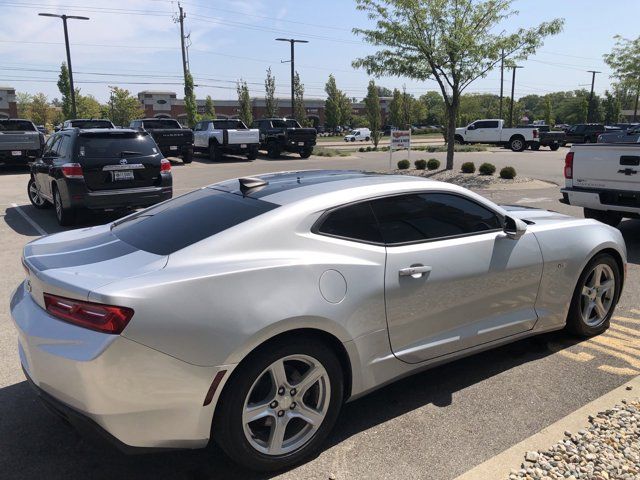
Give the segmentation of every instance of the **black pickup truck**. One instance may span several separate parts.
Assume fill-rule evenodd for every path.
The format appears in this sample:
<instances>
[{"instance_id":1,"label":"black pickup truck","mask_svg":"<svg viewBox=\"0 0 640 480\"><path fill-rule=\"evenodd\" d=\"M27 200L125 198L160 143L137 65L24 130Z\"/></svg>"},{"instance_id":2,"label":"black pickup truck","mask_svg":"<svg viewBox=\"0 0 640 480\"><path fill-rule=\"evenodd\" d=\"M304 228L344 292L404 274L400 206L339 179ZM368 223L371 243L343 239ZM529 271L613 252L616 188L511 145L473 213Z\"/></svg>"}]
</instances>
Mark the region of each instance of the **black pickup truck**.
<instances>
[{"instance_id":1,"label":"black pickup truck","mask_svg":"<svg viewBox=\"0 0 640 480\"><path fill-rule=\"evenodd\" d=\"M163 155L167 157L173 157L177 156L181 157L184 163L191 163L193 156L193 148L194 138L193 131L187 128L183 128L177 120L162 118L148 118L131 121L129 128L146 131L152 136Z\"/></svg>"},{"instance_id":2,"label":"black pickup truck","mask_svg":"<svg viewBox=\"0 0 640 480\"><path fill-rule=\"evenodd\" d=\"M260 130L260 148L267 151L269 158L279 158L283 151L295 153L299 153L301 158L307 158L311 155L313 148L316 144L317 136L317 131L313 128L302 128L298 122L293 119L277 118L264 118L253 122L252 127Z\"/></svg>"},{"instance_id":3,"label":"black pickup truck","mask_svg":"<svg viewBox=\"0 0 640 480\"><path fill-rule=\"evenodd\" d=\"M533 150L539 150L540 147L548 147L553 151L555 151L565 144L566 140L566 135L564 131L551 131L550 126L548 125L525 125L518 128L530 127L538 130L538 141L531 143L530 148Z\"/></svg>"}]
</instances>

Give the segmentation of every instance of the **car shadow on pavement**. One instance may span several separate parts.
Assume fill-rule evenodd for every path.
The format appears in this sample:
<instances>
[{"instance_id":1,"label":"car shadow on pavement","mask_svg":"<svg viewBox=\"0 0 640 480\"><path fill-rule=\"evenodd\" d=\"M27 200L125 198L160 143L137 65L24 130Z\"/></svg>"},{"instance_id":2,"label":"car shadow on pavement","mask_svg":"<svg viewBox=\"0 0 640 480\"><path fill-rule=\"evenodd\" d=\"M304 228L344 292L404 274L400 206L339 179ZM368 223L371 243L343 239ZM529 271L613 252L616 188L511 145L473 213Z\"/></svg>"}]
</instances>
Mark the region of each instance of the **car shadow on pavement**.
<instances>
[{"instance_id":1,"label":"car shadow on pavement","mask_svg":"<svg viewBox=\"0 0 640 480\"><path fill-rule=\"evenodd\" d=\"M620 224L619 228L623 235L627 248L628 263L640 264L640 220L625 220Z\"/></svg>"},{"instance_id":2,"label":"car shadow on pavement","mask_svg":"<svg viewBox=\"0 0 640 480\"><path fill-rule=\"evenodd\" d=\"M96 444L80 435L42 405L26 381L0 389L0 470L9 473L11 479L26 479L46 477L50 480L74 478L181 479L271 479L277 473L257 474L231 462L213 442L206 449L128 456L120 453L112 447ZM549 342L560 337L567 347L579 342L567 338L566 334L554 333L528 339L450 363L403 379L344 406L335 428L322 450L339 444L354 435L429 404L444 408L450 405L454 394L479 382L525 363L539 359L553 353L548 347Z\"/></svg>"}]
</instances>

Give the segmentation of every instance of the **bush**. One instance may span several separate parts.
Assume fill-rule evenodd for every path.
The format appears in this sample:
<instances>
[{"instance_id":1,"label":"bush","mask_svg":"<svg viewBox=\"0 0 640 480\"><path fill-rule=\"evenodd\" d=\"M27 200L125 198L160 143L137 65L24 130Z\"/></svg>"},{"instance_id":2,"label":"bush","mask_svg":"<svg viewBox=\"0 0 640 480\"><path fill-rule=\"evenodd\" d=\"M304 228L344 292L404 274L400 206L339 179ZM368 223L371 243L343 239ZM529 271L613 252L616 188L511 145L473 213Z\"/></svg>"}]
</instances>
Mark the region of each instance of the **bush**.
<instances>
[{"instance_id":1,"label":"bush","mask_svg":"<svg viewBox=\"0 0 640 480\"><path fill-rule=\"evenodd\" d=\"M516 176L516 172L515 168L508 166L509 167L505 167L500 170L500 177L504 179L514 179Z\"/></svg>"},{"instance_id":2,"label":"bush","mask_svg":"<svg viewBox=\"0 0 640 480\"><path fill-rule=\"evenodd\" d=\"M437 170L440 166L440 161L434 158L432 158L427 162L427 166L426 164L428 170Z\"/></svg>"},{"instance_id":3,"label":"bush","mask_svg":"<svg viewBox=\"0 0 640 480\"><path fill-rule=\"evenodd\" d=\"M492 175L495 173L496 169L495 165L494 165L490 163L482 163L479 168L479 170L480 174L485 175Z\"/></svg>"},{"instance_id":4,"label":"bush","mask_svg":"<svg viewBox=\"0 0 640 480\"><path fill-rule=\"evenodd\" d=\"M409 160L405 159L403 160L401 160L397 162L398 169L403 170L408 169L410 168L410 164Z\"/></svg>"},{"instance_id":5,"label":"bush","mask_svg":"<svg viewBox=\"0 0 640 480\"><path fill-rule=\"evenodd\" d=\"M471 174L469 173L474 173L476 169L475 166L476 165L472 162L466 162L462 164L461 169L462 173L466 173Z\"/></svg>"},{"instance_id":6,"label":"bush","mask_svg":"<svg viewBox=\"0 0 640 480\"><path fill-rule=\"evenodd\" d=\"M373 147L370 146L366 147L366 151L369 152L373 151L372 150L372 148Z\"/></svg>"},{"instance_id":7,"label":"bush","mask_svg":"<svg viewBox=\"0 0 640 480\"><path fill-rule=\"evenodd\" d=\"M418 159L420 160L416 160L414 164L416 169L421 170L425 170L427 166L427 161L423 159Z\"/></svg>"},{"instance_id":8,"label":"bush","mask_svg":"<svg viewBox=\"0 0 640 480\"><path fill-rule=\"evenodd\" d=\"M366 151L365 147L360 147L359 149L358 147L358 152L364 152Z\"/></svg>"}]
</instances>

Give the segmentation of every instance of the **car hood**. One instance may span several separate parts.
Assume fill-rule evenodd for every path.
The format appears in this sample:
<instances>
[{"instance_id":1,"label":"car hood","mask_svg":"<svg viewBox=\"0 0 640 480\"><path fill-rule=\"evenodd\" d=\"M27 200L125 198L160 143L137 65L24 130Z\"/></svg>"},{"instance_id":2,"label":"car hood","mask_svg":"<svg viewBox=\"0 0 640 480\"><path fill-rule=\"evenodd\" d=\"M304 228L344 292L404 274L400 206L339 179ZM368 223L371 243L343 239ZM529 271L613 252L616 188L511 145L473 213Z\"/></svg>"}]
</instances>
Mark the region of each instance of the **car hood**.
<instances>
[{"instance_id":1,"label":"car hood","mask_svg":"<svg viewBox=\"0 0 640 480\"><path fill-rule=\"evenodd\" d=\"M540 209L518 205L501 205L502 208L507 211L507 214L512 217L535 224L539 224L543 223L545 224L572 221L576 221L576 218L571 216L548 210Z\"/></svg>"},{"instance_id":2,"label":"car hood","mask_svg":"<svg viewBox=\"0 0 640 480\"><path fill-rule=\"evenodd\" d=\"M164 268L169 257L145 252L117 238L110 230L110 225L68 231L43 237L26 245L23 252L24 260L30 271L30 280L35 293L40 290L63 295L67 293L74 296L87 297L91 291L118 280L142 275Z\"/></svg>"}]
</instances>

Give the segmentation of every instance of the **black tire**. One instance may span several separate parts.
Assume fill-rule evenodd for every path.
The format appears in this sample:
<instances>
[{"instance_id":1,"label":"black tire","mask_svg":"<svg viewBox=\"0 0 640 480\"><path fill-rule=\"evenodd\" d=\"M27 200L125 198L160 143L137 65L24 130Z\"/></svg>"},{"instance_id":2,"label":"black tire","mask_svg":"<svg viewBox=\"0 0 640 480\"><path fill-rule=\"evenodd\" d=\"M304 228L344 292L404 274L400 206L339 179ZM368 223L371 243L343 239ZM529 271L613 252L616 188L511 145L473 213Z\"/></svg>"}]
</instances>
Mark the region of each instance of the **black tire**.
<instances>
[{"instance_id":1,"label":"black tire","mask_svg":"<svg viewBox=\"0 0 640 480\"><path fill-rule=\"evenodd\" d=\"M310 157L312 153L313 148L305 148L301 150L300 150L299 154L302 159L306 159Z\"/></svg>"},{"instance_id":2,"label":"black tire","mask_svg":"<svg viewBox=\"0 0 640 480\"><path fill-rule=\"evenodd\" d=\"M623 217L621 213L613 211L593 210L595 209L584 208L584 214L585 218L594 219L601 222L613 227L617 227L621 222Z\"/></svg>"},{"instance_id":3,"label":"black tire","mask_svg":"<svg viewBox=\"0 0 640 480\"><path fill-rule=\"evenodd\" d=\"M355 137L353 137L349 140L352 142L355 142Z\"/></svg>"},{"instance_id":4,"label":"black tire","mask_svg":"<svg viewBox=\"0 0 640 480\"><path fill-rule=\"evenodd\" d=\"M370 137L365 137L365 141L369 142L370 141Z\"/></svg>"},{"instance_id":5,"label":"black tire","mask_svg":"<svg viewBox=\"0 0 640 480\"><path fill-rule=\"evenodd\" d=\"M193 157L193 151L191 150L187 150L183 155L182 157L183 163L188 164L192 163Z\"/></svg>"},{"instance_id":6,"label":"black tire","mask_svg":"<svg viewBox=\"0 0 640 480\"><path fill-rule=\"evenodd\" d=\"M38 192L37 185L32 177L28 183L27 190L28 196L31 203L35 208L40 209L45 209L51 207L51 203L43 198Z\"/></svg>"},{"instance_id":7,"label":"black tire","mask_svg":"<svg viewBox=\"0 0 640 480\"><path fill-rule=\"evenodd\" d=\"M59 225L64 226L70 226L75 224L76 220L76 211L71 208L65 208L62 203L61 198L59 191L57 187L53 186L54 209L56 213L56 217Z\"/></svg>"},{"instance_id":8,"label":"black tire","mask_svg":"<svg viewBox=\"0 0 640 480\"><path fill-rule=\"evenodd\" d=\"M567 317L566 330L574 334L584 337L589 337L601 334L609 328L611 316L612 316L620 296L622 281L620 269L618 264L613 256L607 253L601 253L592 258L581 274L576 285L571 302L569 312ZM581 293L587 279L595 266L603 263L612 269L615 280L615 290L612 304L602 323L596 326L591 326L584 322L581 312Z\"/></svg>"},{"instance_id":9,"label":"black tire","mask_svg":"<svg viewBox=\"0 0 640 480\"><path fill-rule=\"evenodd\" d=\"M585 137L584 139L584 143L588 143L586 144L592 143L591 138L589 137Z\"/></svg>"},{"instance_id":10,"label":"black tire","mask_svg":"<svg viewBox=\"0 0 640 480\"><path fill-rule=\"evenodd\" d=\"M318 451L335 424L343 402L344 381L341 364L331 349L314 337L297 336L270 343L266 348L259 349L248 356L233 374L226 385L216 408L212 429L212 437L230 458L239 464L256 471L276 471L301 463ZM267 368L275 362L291 355L305 355L313 358L323 366L328 376L331 391L326 414L315 434L296 450L280 455L268 455L257 450L248 441L243 428L242 415L246 399L253 385Z\"/></svg>"},{"instance_id":11,"label":"black tire","mask_svg":"<svg viewBox=\"0 0 640 480\"><path fill-rule=\"evenodd\" d=\"M252 161L256 159L258 155L258 148L256 147L251 147L249 150L248 154L247 152L247 159L250 161Z\"/></svg>"},{"instance_id":12,"label":"black tire","mask_svg":"<svg viewBox=\"0 0 640 480\"><path fill-rule=\"evenodd\" d=\"M517 136L510 139L509 143L509 147L512 151L517 152L521 152L525 150L526 148L526 144L525 140L521 137Z\"/></svg>"},{"instance_id":13,"label":"black tire","mask_svg":"<svg viewBox=\"0 0 640 480\"><path fill-rule=\"evenodd\" d=\"M465 142L462 136L458 135L457 134L454 138L454 143L461 145L464 145L465 143Z\"/></svg>"},{"instance_id":14,"label":"black tire","mask_svg":"<svg viewBox=\"0 0 640 480\"><path fill-rule=\"evenodd\" d=\"M220 151L218 146L215 142L211 142L209 145L209 157L210 161L214 162L220 160L221 156Z\"/></svg>"},{"instance_id":15,"label":"black tire","mask_svg":"<svg viewBox=\"0 0 640 480\"><path fill-rule=\"evenodd\" d=\"M557 151L560 147L561 146L557 143L554 143L550 145L551 152L552 151Z\"/></svg>"},{"instance_id":16,"label":"black tire","mask_svg":"<svg viewBox=\"0 0 640 480\"><path fill-rule=\"evenodd\" d=\"M530 147L532 151L539 151L540 147L540 144L538 143L534 144L531 144Z\"/></svg>"},{"instance_id":17,"label":"black tire","mask_svg":"<svg viewBox=\"0 0 640 480\"><path fill-rule=\"evenodd\" d=\"M275 142L270 142L267 146L267 154L269 158L273 159L277 159L280 157L281 151L279 145Z\"/></svg>"}]
</instances>

